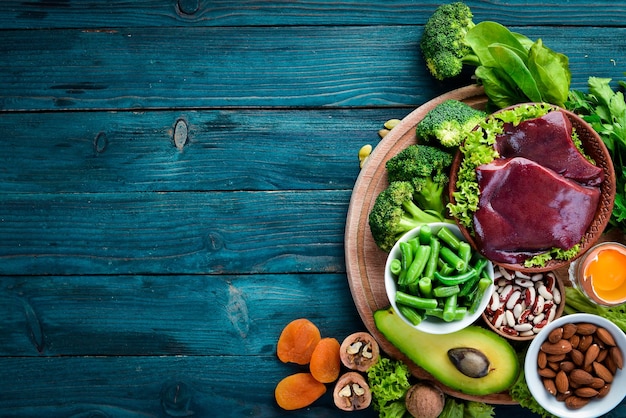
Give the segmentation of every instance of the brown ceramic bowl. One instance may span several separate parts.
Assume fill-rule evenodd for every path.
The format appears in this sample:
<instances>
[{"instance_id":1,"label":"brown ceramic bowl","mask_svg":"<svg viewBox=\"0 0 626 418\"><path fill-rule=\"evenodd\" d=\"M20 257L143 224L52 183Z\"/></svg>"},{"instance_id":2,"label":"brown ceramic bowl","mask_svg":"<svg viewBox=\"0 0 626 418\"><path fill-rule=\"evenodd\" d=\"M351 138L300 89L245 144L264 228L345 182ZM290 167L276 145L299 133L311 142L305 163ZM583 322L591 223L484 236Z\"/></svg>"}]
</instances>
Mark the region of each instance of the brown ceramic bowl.
<instances>
[{"instance_id":1,"label":"brown ceramic bowl","mask_svg":"<svg viewBox=\"0 0 626 418\"><path fill-rule=\"evenodd\" d=\"M594 217L584 236L579 253L573 258L569 260L551 260L541 267L525 267L523 263L516 264L496 263L510 270L515 270L527 273L534 273L554 270L567 265L586 251L597 242L609 222L614 203L615 191L615 176L613 164L609 153L601 138L590 125L577 115L561 108L557 108L565 113L571 122L581 141L584 150L604 172L604 181L600 184L601 197ZM449 189L449 197L451 202L455 202L453 194L455 192L458 170L464 155L459 151L455 157L451 169ZM475 248L480 251L473 236L467 228L459 224L459 228L466 239ZM510 108L496 112L501 112Z\"/></svg>"},{"instance_id":2,"label":"brown ceramic bowl","mask_svg":"<svg viewBox=\"0 0 626 418\"><path fill-rule=\"evenodd\" d=\"M517 341L530 341L547 325L562 315L565 305L565 288L563 283L554 272L546 272L527 274L517 271L505 269L501 266L494 266L494 272L495 284L493 292L498 294L497 310L491 301L482 314L482 319L489 328L506 339ZM520 296L509 310L506 305L515 292L520 292ZM550 295L547 299L543 296L541 302L536 303L540 294L546 294L547 291ZM506 313L507 309L511 312L510 316L514 323L509 325ZM534 288L526 292L527 287ZM510 274L510 278L502 273ZM546 288L539 290L542 285ZM519 305L516 312L515 305ZM512 286L509 291L508 285Z\"/></svg>"}]
</instances>

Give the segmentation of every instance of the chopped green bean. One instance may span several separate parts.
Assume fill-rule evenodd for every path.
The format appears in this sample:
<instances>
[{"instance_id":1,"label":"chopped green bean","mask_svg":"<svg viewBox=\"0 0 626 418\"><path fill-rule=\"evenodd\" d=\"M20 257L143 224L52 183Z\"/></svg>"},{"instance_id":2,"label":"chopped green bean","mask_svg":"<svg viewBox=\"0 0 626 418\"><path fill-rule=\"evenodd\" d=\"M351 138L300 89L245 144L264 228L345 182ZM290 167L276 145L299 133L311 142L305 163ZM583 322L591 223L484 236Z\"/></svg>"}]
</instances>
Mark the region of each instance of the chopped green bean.
<instances>
[{"instance_id":1,"label":"chopped green bean","mask_svg":"<svg viewBox=\"0 0 626 418\"><path fill-rule=\"evenodd\" d=\"M423 320L423 316L415 309L408 306L399 304L397 306L400 313L414 325L418 325Z\"/></svg>"},{"instance_id":2,"label":"chopped green bean","mask_svg":"<svg viewBox=\"0 0 626 418\"><path fill-rule=\"evenodd\" d=\"M467 307L463 306L457 306L455 310L454 320L461 320L466 316L468 311ZM433 316L438 318L443 319L443 308L437 308L433 309L424 310L425 316Z\"/></svg>"},{"instance_id":3,"label":"chopped green bean","mask_svg":"<svg viewBox=\"0 0 626 418\"><path fill-rule=\"evenodd\" d=\"M438 237L444 242L452 249L456 251L459 247L460 243L462 242L448 227L443 227L439 229L436 235Z\"/></svg>"},{"instance_id":4,"label":"chopped green bean","mask_svg":"<svg viewBox=\"0 0 626 418\"><path fill-rule=\"evenodd\" d=\"M438 263L438 267L440 274L445 275L451 275L455 270L455 269L440 258L439 257Z\"/></svg>"},{"instance_id":5,"label":"chopped green bean","mask_svg":"<svg viewBox=\"0 0 626 418\"><path fill-rule=\"evenodd\" d=\"M465 262L451 249L443 245L440 249L440 257L457 271L462 271L465 267Z\"/></svg>"},{"instance_id":6,"label":"chopped green bean","mask_svg":"<svg viewBox=\"0 0 626 418\"><path fill-rule=\"evenodd\" d=\"M470 262L472 255L472 249L469 243L465 242L461 242L459 245L458 250L458 254L460 258L464 261L465 265L464 272L468 267L469 269Z\"/></svg>"},{"instance_id":7,"label":"chopped green bean","mask_svg":"<svg viewBox=\"0 0 626 418\"><path fill-rule=\"evenodd\" d=\"M440 286L433 288L432 293L433 291L433 296L439 298L445 298L454 295L458 294L460 292L460 288L457 284L452 286Z\"/></svg>"},{"instance_id":8,"label":"chopped green bean","mask_svg":"<svg viewBox=\"0 0 626 418\"><path fill-rule=\"evenodd\" d=\"M430 298L432 297L432 281L429 277L425 276L424 276L419 280L418 285L420 293L423 297Z\"/></svg>"},{"instance_id":9,"label":"chopped green bean","mask_svg":"<svg viewBox=\"0 0 626 418\"><path fill-rule=\"evenodd\" d=\"M408 270L409 267L413 259L413 252L411 244L407 242L400 242L399 246L401 254L402 269L407 270Z\"/></svg>"},{"instance_id":10,"label":"chopped green bean","mask_svg":"<svg viewBox=\"0 0 626 418\"><path fill-rule=\"evenodd\" d=\"M455 294L448 296L445 301L443 309L443 321L450 322L454 320L456 314L457 302L457 294Z\"/></svg>"},{"instance_id":11,"label":"chopped green bean","mask_svg":"<svg viewBox=\"0 0 626 418\"><path fill-rule=\"evenodd\" d=\"M390 263L390 269L391 273L395 276L397 276L401 273L402 269L402 263L400 259L393 259Z\"/></svg>"},{"instance_id":12,"label":"chopped green bean","mask_svg":"<svg viewBox=\"0 0 626 418\"><path fill-rule=\"evenodd\" d=\"M479 276L478 272L474 269L470 269L463 273L458 274L453 276L445 276L436 271L433 278L443 284L449 286L462 284L471 279L477 276Z\"/></svg>"},{"instance_id":13,"label":"chopped green bean","mask_svg":"<svg viewBox=\"0 0 626 418\"><path fill-rule=\"evenodd\" d=\"M470 306L469 311L472 313L476 312L486 291L492 283L492 280L488 278L482 278L478 281L476 293Z\"/></svg>"},{"instance_id":14,"label":"chopped green bean","mask_svg":"<svg viewBox=\"0 0 626 418\"><path fill-rule=\"evenodd\" d=\"M415 256L407 272L406 282L410 285L411 283L417 284L422 273L425 267L429 257L430 251L430 246L426 245L419 245L415 254Z\"/></svg>"},{"instance_id":15,"label":"chopped green bean","mask_svg":"<svg viewBox=\"0 0 626 418\"><path fill-rule=\"evenodd\" d=\"M432 237L429 245L431 249L429 256L429 258L424 271L423 274L424 277L427 277L432 280L434 274L437 270L438 266L439 252L441 246L440 241L436 237Z\"/></svg>"},{"instance_id":16,"label":"chopped green bean","mask_svg":"<svg viewBox=\"0 0 626 418\"><path fill-rule=\"evenodd\" d=\"M437 299L431 298L424 298L415 296L401 291L397 291L395 298L396 303L408 306L419 309L432 309L437 307L438 303Z\"/></svg>"},{"instance_id":17,"label":"chopped green bean","mask_svg":"<svg viewBox=\"0 0 626 418\"><path fill-rule=\"evenodd\" d=\"M419 237L419 241L421 245L428 245L430 242L432 235L432 229L429 224L425 224L420 227L418 237Z\"/></svg>"}]
</instances>

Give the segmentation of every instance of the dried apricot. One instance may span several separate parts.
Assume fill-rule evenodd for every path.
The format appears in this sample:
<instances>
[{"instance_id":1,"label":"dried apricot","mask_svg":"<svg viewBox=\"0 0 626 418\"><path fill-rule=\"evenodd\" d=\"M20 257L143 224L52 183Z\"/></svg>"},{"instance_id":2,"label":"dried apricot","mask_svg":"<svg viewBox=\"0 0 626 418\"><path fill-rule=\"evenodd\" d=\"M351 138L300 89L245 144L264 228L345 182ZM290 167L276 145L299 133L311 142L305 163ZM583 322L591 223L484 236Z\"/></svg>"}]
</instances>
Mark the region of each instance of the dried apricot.
<instances>
[{"instance_id":1,"label":"dried apricot","mask_svg":"<svg viewBox=\"0 0 626 418\"><path fill-rule=\"evenodd\" d=\"M300 318L294 320L285 326L279 337L277 345L277 355L280 360L285 363L294 363L304 365L310 362L313 351L322 338L318 327L309 320L304 318Z\"/></svg>"},{"instance_id":2,"label":"dried apricot","mask_svg":"<svg viewBox=\"0 0 626 418\"><path fill-rule=\"evenodd\" d=\"M314 378L311 373L300 372L286 377L279 382L275 389L275 398L279 406L286 410L294 410L306 407L310 405L322 396L327 390L325 385Z\"/></svg>"},{"instance_id":3,"label":"dried apricot","mask_svg":"<svg viewBox=\"0 0 626 418\"><path fill-rule=\"evenodd\" d=\"M315 348L312 354L310 362L310 371L314 378L320 382L325 383L330 383L335 381L339 376L341 367L340 350L340 343L334 338L322 338Z\"/></svg>"}]
</instances>

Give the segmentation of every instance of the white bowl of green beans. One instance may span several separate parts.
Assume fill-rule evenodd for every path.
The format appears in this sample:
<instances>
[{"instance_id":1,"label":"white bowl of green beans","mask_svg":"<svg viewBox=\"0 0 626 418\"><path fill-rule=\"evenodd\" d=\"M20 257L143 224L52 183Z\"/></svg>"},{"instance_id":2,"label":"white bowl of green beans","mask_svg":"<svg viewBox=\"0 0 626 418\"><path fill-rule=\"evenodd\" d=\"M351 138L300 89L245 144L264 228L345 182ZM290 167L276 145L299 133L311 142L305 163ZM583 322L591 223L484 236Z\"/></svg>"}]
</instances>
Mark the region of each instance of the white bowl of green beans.
<instances>
[{"instance_id":1,"label":"white bowl of green beans","mask_svg":"<svg viewBox=\"0 0 626 418\"><path fill-rule=\"evenodd\" d=\"M472 248L455 224L442 222L427 224L413 229L401 237L389 253L385 268L385 285L388 298L395 311L409 324L420 331L432 334L448 334L462 329L475 322L482 314L489 302L494 288L494 273L493 264Z\"/></svg>"}]
</instances>

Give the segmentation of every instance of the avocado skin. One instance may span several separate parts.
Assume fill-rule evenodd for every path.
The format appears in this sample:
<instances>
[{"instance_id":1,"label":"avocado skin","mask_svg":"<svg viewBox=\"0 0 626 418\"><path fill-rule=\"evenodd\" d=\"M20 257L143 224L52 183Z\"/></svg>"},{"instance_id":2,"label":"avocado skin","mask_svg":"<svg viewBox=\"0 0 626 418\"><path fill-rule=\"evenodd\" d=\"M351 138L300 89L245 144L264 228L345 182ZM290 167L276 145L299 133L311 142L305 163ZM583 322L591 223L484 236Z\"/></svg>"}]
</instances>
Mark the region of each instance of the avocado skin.
<instances>
[{"instance_id":1,"label":"avocado skin","mask_svg":"<svg viewBox=\"0 0 626 418\"><path fill-rule=\"evenodd\" d=\"M481 396L501 392L509 388L516 380L520 371L520 365L516 352L509 342L494 332L478 326L472 325L462 330L449 334L437 335L424 333L413 328L407 324L390 307L374 311L374 319L377 329L384 335L386 339L417 365L429 373L441 383L457 391L470 395L477 395ZM474 348L484 353L490 361L490 371L485 377L477 378L471 378L459 372L449 359L447 353L449 349L460 347Z\"/></svg>"}]
</instances>

